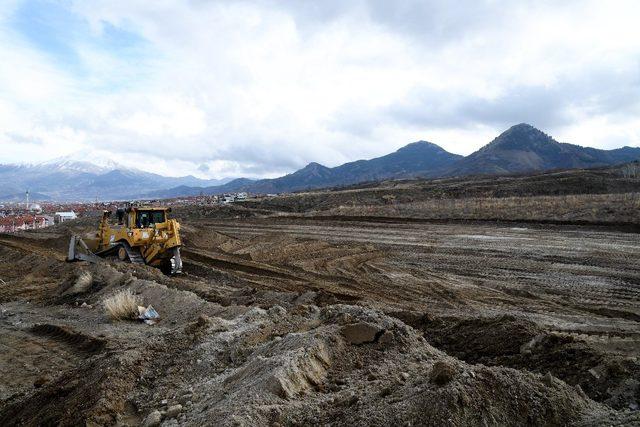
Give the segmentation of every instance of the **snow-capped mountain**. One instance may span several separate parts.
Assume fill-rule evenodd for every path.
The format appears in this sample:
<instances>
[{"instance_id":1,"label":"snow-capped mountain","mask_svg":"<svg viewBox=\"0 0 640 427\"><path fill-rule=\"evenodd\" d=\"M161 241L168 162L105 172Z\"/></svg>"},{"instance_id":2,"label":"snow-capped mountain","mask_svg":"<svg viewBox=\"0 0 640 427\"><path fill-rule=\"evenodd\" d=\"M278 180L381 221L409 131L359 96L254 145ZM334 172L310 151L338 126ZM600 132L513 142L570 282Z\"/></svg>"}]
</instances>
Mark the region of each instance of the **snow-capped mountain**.
<instances>
[{"instance_id":1,"label":"snow-capped mountain","mask_svg":"<svg viewBox=\"0 0 640 427\"><path fill-rule=\"evenodd\" d=\"M129 169L110 159L98 158L96 159L90 158L79 160L77 156L64 156L34 165L32 166L43 166L62 171L73 171L91 173L107 172L118 169Z\"/></svg>"},{"instance_id":2,"label":"snow-capped mountain","mask_svg":"<svg viewBox=\"0 0 640 427\"><path fill-rule=\"evenodd\" d=\"M107 200L136 198L155 191L183 185L201 187L224 184L231 179L211 180L200 179L193 176L177 177L168 177L123 166L105 157L88 155L80 160L75 154L36 164L12 164L0 165L0 200L15 198L15 195L23 194L28 190L33 194L40 194L55 200Z\"/></svg>"}]
</instances>

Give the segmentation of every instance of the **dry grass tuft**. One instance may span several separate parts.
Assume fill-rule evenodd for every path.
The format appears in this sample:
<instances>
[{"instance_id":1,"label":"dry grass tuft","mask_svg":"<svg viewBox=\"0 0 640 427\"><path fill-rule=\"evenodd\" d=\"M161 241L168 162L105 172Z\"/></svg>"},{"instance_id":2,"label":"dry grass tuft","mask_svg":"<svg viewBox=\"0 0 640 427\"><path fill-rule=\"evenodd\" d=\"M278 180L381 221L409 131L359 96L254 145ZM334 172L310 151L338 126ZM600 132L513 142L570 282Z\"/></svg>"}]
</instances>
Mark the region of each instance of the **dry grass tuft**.
<instances>
[{"instance_id":1,"label":"dry grass tuft","mask_svg":"<svg viewBox=\"0 0 640 427\"><path fill-rule=\"evenodd\" d=\"M110 297L105 299L103 303L107 313L112 320L134 319L138 317L138 299L129 289L119 291Z\"/></svg>"},{"instance_id":2,"label":"dry grass tuft","mask_svg":"<svg viewBox=\"0 0 640 427\"><path fill-rule=\"evenodd\" d=\"M74 285L74 287L81 291L85 291L89 289L93 283L93 277L91 273L86 271L82 271L79 275Z\"/></svg>"},{"instance_id":3,"label":"dry grass tuft","mask_svg":"<svg viewBox=\"0 0 640 427\"><path fill-rule=\"evenodd\" d=\"M78 275L74 283L67 290L62 293L63 296L80 294L85 292L89 290L93 283L93 277L91 273L87 271L81 271Z\"/></svg>"}]
</instances>

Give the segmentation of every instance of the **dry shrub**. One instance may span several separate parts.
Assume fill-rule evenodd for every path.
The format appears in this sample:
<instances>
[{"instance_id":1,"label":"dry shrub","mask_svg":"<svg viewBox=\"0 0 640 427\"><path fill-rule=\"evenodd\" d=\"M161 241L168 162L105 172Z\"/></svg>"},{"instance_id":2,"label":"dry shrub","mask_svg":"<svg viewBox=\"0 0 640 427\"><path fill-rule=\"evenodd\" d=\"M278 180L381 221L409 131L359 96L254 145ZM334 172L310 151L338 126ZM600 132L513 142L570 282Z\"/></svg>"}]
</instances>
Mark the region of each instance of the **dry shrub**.
<instances>
[{"instance_id":1,"label":"dry shrub","mask_svg":"<svg viewBox=\"0 0 640 427\"><path fill-rule=\"evenodd\" d=\"M73 287L79 292L83 292L89 289L93 283L93 277L91 273L86 271L82 271L79 275Z\"/></svg>"},{"instance_id":2,"label":"dry shrub","mask_svg":"<svg viewBox=\"0 0 640 427\"><path fill-rule=\"evenodd\" d=\"M90 289L93 283L93 277L91 273L86 271L81 271L78 275L73 285L70 286L67 290L62 293L63 296L70 295L74 295L86 292Z\"/></svg>"},{"instance_id":3,"label":"dry shrub","mask_svg":"<svg viewBox=\"0 0 640 427\"><path fill-rule=\"evenodd\" d=\"M112 320L134 319L138 317L138 299L129 289L119 291L110 297L105 299L103 303L107 313Z\"/></svg>"}]
</instances>

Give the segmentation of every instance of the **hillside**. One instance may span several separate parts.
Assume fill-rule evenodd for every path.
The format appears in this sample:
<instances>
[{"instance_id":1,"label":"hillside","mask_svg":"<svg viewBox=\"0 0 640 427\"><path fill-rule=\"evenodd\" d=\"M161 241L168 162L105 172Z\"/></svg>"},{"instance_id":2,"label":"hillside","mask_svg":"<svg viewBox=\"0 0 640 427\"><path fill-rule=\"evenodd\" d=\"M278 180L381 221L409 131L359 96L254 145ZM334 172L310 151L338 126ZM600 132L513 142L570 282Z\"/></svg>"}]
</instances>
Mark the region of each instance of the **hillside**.
<instances>
[{"instance_id":1,"label":"hillside","mask_svg":"<svg viewBox=\"0 0 640 427\"><path fill-rule=\"evenodd\" d=\"M640 158L640 148L626 147L609 151L558 142L548 135L530 125L522 123L510 128L496 138L492 142L458 162L443 175L445 176L486 175L518 173L558 169L587 168L610 165L636 160Z\"/></svg>"},{"instance_id":2,"label":"hillside","mask_svg":"<svg viewBox=\"0 0 640 427\"><path fill-rule=\"evenodd\" d=\"M171 198L181 196L196 196L202 194L218 194L241 191L242 189L250 186L255 180L244 178L236 178L224 184L210 187L196 187L184 185L176 187L148 193L144 194L145 197L152 198ZM217 192L211 193L210 188L215 188Z\"/></svg>"},{"instance_id":3,"label":"hillside","mask_svg":"<svg viewBox=\"0 0 640 427\"><path fill-rule=\"evenodd\" d=\"M424 203L434 203L440 208L449 206L447 200L459 200L463 205L471 200L485 200L487 204L494 204L496 199L526 198L586 195L622 195L636 193L640 187L640 161L622 165L589 169L576 169L528 174L501 176L475 176L435 179L393 180L332 190L319 190L254 201L245 201L242 207L291 213L330 212L352 206L358 215L374 215L379 209L383 211L390 210L398 214L397 209L410 203L417 207ZM628 220L638 217L637 197L629 200ZM433 213L433 206L423 211L417 209L412 215L419 217L430 217ZM450 213L456 216L464 212Z\"/></svg>"}]
</instances>

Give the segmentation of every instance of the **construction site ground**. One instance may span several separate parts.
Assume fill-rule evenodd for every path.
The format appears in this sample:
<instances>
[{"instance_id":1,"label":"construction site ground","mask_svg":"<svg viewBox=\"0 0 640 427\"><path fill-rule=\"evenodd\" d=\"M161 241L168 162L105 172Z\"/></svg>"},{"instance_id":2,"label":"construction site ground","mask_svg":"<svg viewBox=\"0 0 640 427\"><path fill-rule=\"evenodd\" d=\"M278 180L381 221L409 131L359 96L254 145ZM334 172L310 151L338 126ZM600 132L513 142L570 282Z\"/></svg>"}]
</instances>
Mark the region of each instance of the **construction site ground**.
<instances>
[{"instance_id":1,"label":"construction site ground","mask_svg":"<svg viewBox=\"0 0 640 427\"><path fill-rule=\"evenodd\" d=\"M69 236L93 229L98 220L88 218L37 231L0 237L0 425L421 425L640 425L640 234L609 226L414 220L403 218L349 218L213 211L201 216L187 210L178 213L182 226L184 275L169 278L156 269L110 260L96 264L64 262ZM142 305L153 305L162 318L158 324L109 320L101 301L121 289L132 289Z\"/></svg>"}]
</instances>

